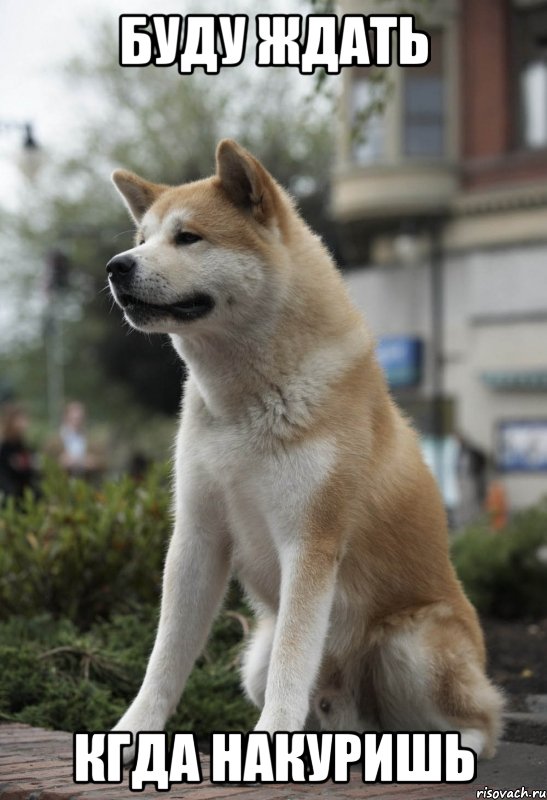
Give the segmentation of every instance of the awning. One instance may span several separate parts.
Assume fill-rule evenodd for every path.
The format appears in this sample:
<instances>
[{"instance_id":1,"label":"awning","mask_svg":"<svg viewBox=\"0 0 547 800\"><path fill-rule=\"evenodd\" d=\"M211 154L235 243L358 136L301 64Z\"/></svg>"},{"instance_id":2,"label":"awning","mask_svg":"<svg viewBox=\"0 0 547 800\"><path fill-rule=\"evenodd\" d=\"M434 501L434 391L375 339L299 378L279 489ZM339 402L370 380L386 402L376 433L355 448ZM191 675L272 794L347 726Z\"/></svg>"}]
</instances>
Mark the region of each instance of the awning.
<instances>
[{"instance_id":1,"label":"awning","mask_svg":"<svg viewBox=\"0 0 547 800\"><path fill-rule=\"evenodd\" d=\"M530 370L506 370L486 371L481 374L482 381L491 389L501 391L547 391L547 368Z\"/></svg>"}]
</instances>

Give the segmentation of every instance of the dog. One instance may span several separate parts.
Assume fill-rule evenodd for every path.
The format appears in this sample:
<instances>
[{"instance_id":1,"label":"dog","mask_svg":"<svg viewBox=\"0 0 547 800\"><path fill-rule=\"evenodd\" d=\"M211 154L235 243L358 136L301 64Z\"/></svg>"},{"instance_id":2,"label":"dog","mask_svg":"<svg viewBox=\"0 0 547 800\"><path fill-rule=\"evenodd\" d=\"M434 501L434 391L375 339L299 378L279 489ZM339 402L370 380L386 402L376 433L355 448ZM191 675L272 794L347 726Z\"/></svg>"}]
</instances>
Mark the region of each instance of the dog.
<instances>
[{"instance_id":1,"label":"dog","mask_svg":"<svg viewBox=\"0 0 547 800\"><path fill-rule=\"evenodd\" d=\"M243 689L260 710L256 731L460 731L462 745L485 757L493 756L501 730L502 698L485 674L485 651L480 624L451 566L444 508L436 484L422 458L416 434L392 400L375 354L373 339L320 238L309 229L290 198L260 162L233 140L222 140L216 151L216 175L177 187L152 183L126 170L115 170L113 180L137 226L135 246L111 259L106 267L111 291L130 326L148 333L167 333L188 370L175 458L175 525L166 560L158 631L141 689L114 730L159 731L176 708L192 666L203 647L231 575L237 575L257 616L257 623L242 662Z\"/></svg>"}]
</instances>

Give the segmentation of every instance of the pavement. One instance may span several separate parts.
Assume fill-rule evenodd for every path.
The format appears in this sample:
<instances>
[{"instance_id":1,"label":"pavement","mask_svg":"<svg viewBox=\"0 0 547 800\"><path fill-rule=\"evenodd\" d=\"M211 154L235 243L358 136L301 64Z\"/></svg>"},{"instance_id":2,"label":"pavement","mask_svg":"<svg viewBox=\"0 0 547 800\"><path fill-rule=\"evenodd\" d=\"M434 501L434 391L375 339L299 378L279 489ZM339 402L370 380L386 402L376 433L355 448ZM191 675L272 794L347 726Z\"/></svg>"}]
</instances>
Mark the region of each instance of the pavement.
<instances>
[{"instance_id":1,"label":"pavement","mask_svg":"<svg viewBox=\"0 0 547 800\"><path fill-rule=\"evenodd\" d=\"M533 790L543 792L534 796L547 798L547 746L543 744L503 741L495 758L489 761L479 761L477 778L472 783L462 784L368 784L363 784L360 769L352 770L349 783L337 784L331 782L309 785L291 784L227 786L209 783L209 757L202 755L203 783L173 787L167 794L173 800L226 800L243 796L252 800L293 800L330 797L334 800L351 800L357 798L392 800L392 798L414 800L474 800L481 797L492 800L515 797L533 797ZM51 731L18 724L0 724L0 800L119 800L139 797L145 800L159 797L154 788L146 786L143 792L133 793L127 787L127 773L121 785L77 784L73 783L72 734Z\"/></svg>"},{"instance_id":2,"label":"pavement","mask_svg":"<svg viewBox=\"0 0 547 800\"><path fill-rule=\"evenodd\" d=\"M531 694L524 697L519 704L519 710L506 715L506 738L513 741L547 745L547 695L541 694Z\"/></svg>"}]
</instances>

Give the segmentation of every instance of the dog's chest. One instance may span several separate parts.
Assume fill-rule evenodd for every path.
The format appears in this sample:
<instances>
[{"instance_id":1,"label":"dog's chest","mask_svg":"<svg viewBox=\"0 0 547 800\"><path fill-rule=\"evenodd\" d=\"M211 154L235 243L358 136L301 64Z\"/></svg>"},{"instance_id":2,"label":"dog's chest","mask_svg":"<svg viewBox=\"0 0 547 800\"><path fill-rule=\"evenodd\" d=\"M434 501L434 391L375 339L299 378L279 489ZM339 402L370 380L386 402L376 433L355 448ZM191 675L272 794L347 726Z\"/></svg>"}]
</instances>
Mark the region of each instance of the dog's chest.
<instances>
[{"instance_id":1,"label":"dog's chest","mask_svg":"<svg viewBox=\"0 0 547 800\"><path fill-rule=\"evenodd\" d=\"M215 427L202 432L200 444L201 455L213 473L215 482L219 485L225 500L229 523L238 550L245 548L250 551L252 542L264 548L266 539L277 552L283 544L301 533L308 510L327 479L336 459L334 443L326 439L312 439L296 444L260 445L243 426L234 424Z\"/></svg>"},{"instance_id":2,"label":"dog's chest","mask_svg":"<svg viewBox=\"0 0 547 800\"><path fill-rule=\"evenodd\" d=\"M274 610L278 605L281 565L288 546L304 534L309 509L328 476L334 462L334 448L329 441L319 441L262 452L250 443L242 440L240 433L226 431L223 435L218 435L212 448L218 466L217 479L222 487L233 545L233 567L252 597Z\"/></svg>"}]
</instances>

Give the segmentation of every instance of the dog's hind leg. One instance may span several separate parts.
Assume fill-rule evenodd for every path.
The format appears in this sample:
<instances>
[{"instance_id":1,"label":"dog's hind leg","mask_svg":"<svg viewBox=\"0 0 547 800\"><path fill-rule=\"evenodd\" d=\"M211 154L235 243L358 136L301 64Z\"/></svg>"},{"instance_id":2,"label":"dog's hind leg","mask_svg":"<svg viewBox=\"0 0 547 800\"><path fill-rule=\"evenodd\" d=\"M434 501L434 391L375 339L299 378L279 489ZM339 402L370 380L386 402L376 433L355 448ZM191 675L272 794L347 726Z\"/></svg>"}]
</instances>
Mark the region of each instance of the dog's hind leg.
<instances>
[{"instance_id":1,"label":"dog's hind leg","mask_svg":"<svg viewBox=\"0 0 547 800\"><path fill-rule=\"evenodd\" d=\"M242 668L242 680L244 690L248 698L261 710L264 703L268 672L275 629L275 616L270 615L260 617L244 654Z\"/></svg>"},{"instance_id":2,"label":"dog's hind leg","mask_svg":"<svg viewBox=\"0 0 547 800\"><path fill-rule=\"evenodd\" d=\"M378 639L374 670L374 680L382 728L391 731L460 731L462 745L473 749L478 756L492 757L501 731L502 697L485 675L482 636L471 609L463 605L463 613L456 614L447 606L441 604L422 609L414 614L402 615L396 622L388 621Z\"/></svg>"}]
</instances>

